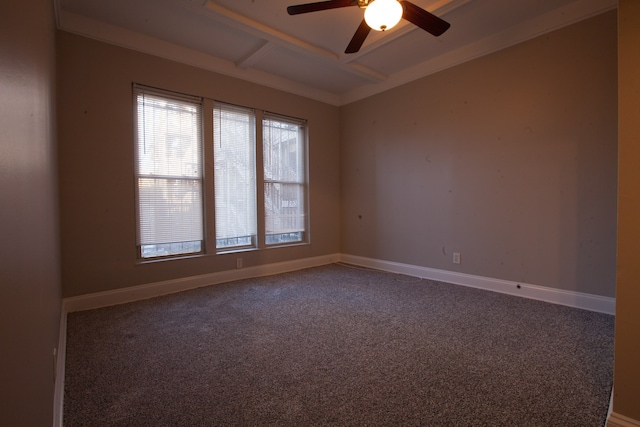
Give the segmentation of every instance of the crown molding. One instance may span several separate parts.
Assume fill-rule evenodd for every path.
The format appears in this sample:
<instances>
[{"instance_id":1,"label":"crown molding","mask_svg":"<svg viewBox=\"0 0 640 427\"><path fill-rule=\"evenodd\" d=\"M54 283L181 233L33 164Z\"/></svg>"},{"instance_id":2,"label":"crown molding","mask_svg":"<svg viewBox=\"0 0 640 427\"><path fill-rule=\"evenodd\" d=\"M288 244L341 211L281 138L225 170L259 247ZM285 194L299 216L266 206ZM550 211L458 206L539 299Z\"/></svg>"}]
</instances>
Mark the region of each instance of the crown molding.
<instances>
[{"instance_id":1,"label":"crown molding","mask_svg":"<svg viewBox=\"0 0 640 427\"><path fill-rule=\"evenodd\" d=\"M493 35L415 66L402 72L391 75L384 81L375 85L367 85L344 94L340 98L340 105L345 105L377 94L472 60L504 49L559 29L617 8L617 0L579 0L566 6L555 10L539 17L532 19L501 33Z\"/></svg>"},{"instance_id":2,"label":"crown molding","mask_svg":"<svg viewBox=\"0 0 640 427\"><path fill-rule=\"evenodd\" d=\"M417 65L404 71L388 76L382 76L351 61L327 59L334 61L338 66L370 81L370 83L345 93L333 93L317 89L276 75L251 68L252 63L279 43L278 34L269 32L267 43L254 53L237 64L199 51L61 10L57 0L54 0L58 29L122 47L186 64L318 101L335 106L341 106L358 101L438 72L506 48L616 8L618 0L578 0L566 6L525 22L508 30L481 40ZM207 0L188 0L195 7L214 12L210 7L213 3ZM452 3L458 6L469 0L460 0ZM233 22L233 16L225 16L221 18ZM238 25L248 26L250 23L238 21ZM296 51L303 50L303 46L297 46Z\"/></svg>"},{"instance_id":3,"label":"crown molding","mask_svg":"<svg viewBox=\"0 0 640 427\"><path fill-rule=\"evenodd\" d=\"M275 75L251 68L242 68L231 62L203 52L139 33L82 16L60 10L58 11L59 21L58 29L64 31L117 46L167 59L200 68L286 92L323 102L335 106L339 105L339 95L313 88Z\"/></svg>"}]
</instances>

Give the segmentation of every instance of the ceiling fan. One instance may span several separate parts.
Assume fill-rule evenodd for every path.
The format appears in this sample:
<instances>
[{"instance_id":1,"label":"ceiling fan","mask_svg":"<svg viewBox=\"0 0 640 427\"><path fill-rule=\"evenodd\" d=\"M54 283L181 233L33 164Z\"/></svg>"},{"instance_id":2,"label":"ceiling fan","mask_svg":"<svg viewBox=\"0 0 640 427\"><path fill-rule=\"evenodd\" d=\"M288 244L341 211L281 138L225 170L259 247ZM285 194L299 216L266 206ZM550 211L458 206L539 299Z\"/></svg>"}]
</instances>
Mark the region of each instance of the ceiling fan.
<instances>
[{"instance_id":1,"label":"ceiling fan","mask_svg":"<svg viewBox=\"0 0 640 427\"><path fill-rule=\"evenodd\" d=\"M403 18L437 37L444 33L451 25L447 22L408 1L400 0L330 0L291 6L287 8L288 15L294 15L331 9L353 6L357 6L365 10L364 18L355 33L345 51L346 54L358 52L363 44L371 29L382 31L388 30L397 24Z\"/></svg>"}]
</instances>

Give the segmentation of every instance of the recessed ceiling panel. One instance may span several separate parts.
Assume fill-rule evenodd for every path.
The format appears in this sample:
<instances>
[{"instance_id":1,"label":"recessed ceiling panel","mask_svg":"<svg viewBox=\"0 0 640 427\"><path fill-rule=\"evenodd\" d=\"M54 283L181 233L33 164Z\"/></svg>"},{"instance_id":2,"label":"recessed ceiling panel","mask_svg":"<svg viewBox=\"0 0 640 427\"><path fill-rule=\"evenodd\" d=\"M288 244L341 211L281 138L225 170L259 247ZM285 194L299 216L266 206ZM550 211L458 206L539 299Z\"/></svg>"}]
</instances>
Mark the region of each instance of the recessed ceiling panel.
<instances>
[{"instance_id":1,"label":"recessed ceiling panel","mask_svg":"<svg viewBox=\"0 0 640 427\"><path fill-rule=\"evenodd\" d=\"M350 40L363 18L363 10L355 6L297 15L292 16L287 14L286 10L287 6L309 2L305 0L254 1L248 0L220 0L215 2L248 17L299 39L337 54L343 53Z\"/></svg>"},{"instance_id":2,"label":"recessed ceiling panel","mask_svg":"<svg viewBox=\"0 0 640 427\"><path fill-rule=\"evenodd\" d=\"M215 15L201 8L189 8L179 1L171 0L111 0L107 1L89 0L61 0L61 5L66 11L122 28L170 42L210 54L219 58L234 62L244 55L259 47L263 40L244 31L222 24L215 19Z\"/></svg>"},{"instance_id":3,"label":"recessed ceiling panel","mask_svg":"<svg viewBox=\"0 0 640 427\"><path fill-rule=\"evenodd\" d=\"M254 68L287 78L293 81L314 87L332 93L342 93L356 87L369 83L364 79L341 69L328 62L322 61L311 60L294 52L281 48L276 48L268 56L258 63L254 65Z\"/></svg>"}]
</instances>

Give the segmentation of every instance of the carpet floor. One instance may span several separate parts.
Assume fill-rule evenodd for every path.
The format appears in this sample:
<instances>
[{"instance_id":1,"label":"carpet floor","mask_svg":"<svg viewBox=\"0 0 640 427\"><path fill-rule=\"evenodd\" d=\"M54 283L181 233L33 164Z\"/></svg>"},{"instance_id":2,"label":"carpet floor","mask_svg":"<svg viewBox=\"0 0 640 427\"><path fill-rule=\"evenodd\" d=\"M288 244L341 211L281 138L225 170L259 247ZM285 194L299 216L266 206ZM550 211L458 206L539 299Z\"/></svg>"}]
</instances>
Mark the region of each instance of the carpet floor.
<instances>
[{"instance_id":1,"label":"carpet floor","mask_svg":"<svg viewBox=\"0 0 640 427\"><path fill-rule=\"evenodd\" d=\"M227 283L116 306L68 314L64 408L64 426L526 426L604 426L613 380L614 316L606 315L522 298L406 276L336 264L278 275Z\"/></svg>"}]
</instances>

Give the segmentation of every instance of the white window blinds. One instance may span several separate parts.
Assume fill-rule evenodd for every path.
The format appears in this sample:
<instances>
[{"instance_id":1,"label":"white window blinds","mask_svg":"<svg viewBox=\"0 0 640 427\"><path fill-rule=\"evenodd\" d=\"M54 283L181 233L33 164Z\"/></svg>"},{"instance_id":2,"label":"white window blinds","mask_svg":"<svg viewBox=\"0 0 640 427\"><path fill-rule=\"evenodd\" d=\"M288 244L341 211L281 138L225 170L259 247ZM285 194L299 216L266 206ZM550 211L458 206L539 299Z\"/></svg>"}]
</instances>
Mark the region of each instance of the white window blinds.
<instances>
[{"instance_id":1,"label":"white window blinds","mask_svg":"<svg viewBox=\"0 0 640 427\"><path fill-rule=\"evenodd\" d=\"M255 151L255 115L252 109L216 102L214 106L214 160L215 168L214 175L216 248L223 249L246 246L255 246L257 242L256 176Z\"/></svg>"},{"instance_id":2,"label":"white window blinds","mask_svg":"<svg viewBox=\"0 0 640 427\"><path fill-rule=\"evenodd\" d=\"M138 221L138 247L143 258L202 251L203 231L202 105L202 99L152 89L136 85L134 91L136 126L136 166Z\"/></svg>"},{"instance_id":3,"label":"white window blinds","mask_svg":"<svg viewBox=\"0 0 640 427\"><path fill-rule=\"evenodd\" d=\"M263 117L263 149L264 169L265 215L266 244L274 244L303 241L305 237L306 225L306 156L305 152L306 140L306 121L265 113Z\"/></svg>"}]
</instances>

